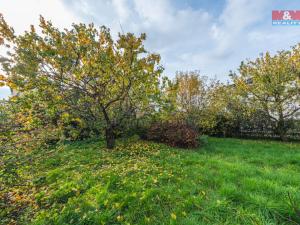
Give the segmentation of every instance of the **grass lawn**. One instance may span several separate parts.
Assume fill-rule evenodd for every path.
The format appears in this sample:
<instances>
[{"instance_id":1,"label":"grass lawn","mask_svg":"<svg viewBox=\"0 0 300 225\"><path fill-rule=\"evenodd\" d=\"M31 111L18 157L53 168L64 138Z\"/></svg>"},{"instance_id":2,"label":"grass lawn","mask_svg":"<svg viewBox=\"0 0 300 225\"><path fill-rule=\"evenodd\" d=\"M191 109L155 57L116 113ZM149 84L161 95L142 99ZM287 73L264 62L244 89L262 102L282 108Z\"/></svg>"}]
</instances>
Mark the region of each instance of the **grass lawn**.
<instances>
[{"instance_id":1,"label":"grass lawn","mask_svg":"<svg viewBox=\"0 0 300 225\"><path fill-rule=\"evenodd\" d=\"M33 204L21 218L22 224L30 224L29 219L34 224L74 224L78 225L99 224L198 224L226 224L230 225L239 224L300 224L300 172L300 144L293 144L267 141L209 138L209 143L200 149L194 150L188 150L176 149L160 144L139 141L131 144L121 144L114 151L105 150L103 142L91 141L84 141L64 145L54 150L35 155L40 160L35 160L32 166L24 167L24 173L33 174L34 184L32 188ZM35 215L29 216L32 211Z\"/></svg>"}]
</instances>

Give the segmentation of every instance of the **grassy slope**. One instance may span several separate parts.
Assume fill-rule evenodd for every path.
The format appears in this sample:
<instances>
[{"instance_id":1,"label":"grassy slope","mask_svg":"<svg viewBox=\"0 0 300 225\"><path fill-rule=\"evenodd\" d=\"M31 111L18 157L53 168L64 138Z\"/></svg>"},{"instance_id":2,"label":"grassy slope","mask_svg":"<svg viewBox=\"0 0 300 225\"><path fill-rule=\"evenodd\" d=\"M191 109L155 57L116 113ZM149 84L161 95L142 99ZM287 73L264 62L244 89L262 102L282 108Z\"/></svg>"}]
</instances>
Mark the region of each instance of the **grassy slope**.
<instances>
[{"instance_id":1,"label":"grassy slope","mask_svg":"<svg viewBox=\"0 0 300 225\"><path fill-rule=\"evenodd\" d=\"M139 142L120 147L112 152L105 150L102 143L96 142L79 142L64 146L53 152L48 156L43 156L41 163L36 165L35 183L39 192L36 197L39 204L38 213L34 220L33 224L174 224L295 224L300 221L298 216L289 204L288 192L297 203L300 209L300 145L258 141L210 138L208 145L197 151L173 149L162 145L144 142Z\"/></svg>"}]
</instances>

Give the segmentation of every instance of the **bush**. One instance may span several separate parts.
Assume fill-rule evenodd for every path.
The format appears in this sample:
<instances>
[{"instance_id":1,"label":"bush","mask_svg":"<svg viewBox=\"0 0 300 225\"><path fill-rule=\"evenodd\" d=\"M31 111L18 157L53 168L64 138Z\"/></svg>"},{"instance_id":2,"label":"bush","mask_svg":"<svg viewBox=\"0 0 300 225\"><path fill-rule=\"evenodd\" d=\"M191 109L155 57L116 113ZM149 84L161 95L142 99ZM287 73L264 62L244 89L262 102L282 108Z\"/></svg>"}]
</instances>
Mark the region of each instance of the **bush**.
<instances>
[{"instance_id":1,"label":"bush","mask_svg":"<svg viewBox=\"0 0 300 225\"><path fill-rule=\"evenodd\" d=\"M193 148L197 147L199 143L198 144L197 137L199 136L197 131L190 126L184 123L180 122L161 122L159 123L155 123L151 125L147 133L147 139L150 140L165 143L171 146L185 148Z\"/></svg>"}]
</instances>

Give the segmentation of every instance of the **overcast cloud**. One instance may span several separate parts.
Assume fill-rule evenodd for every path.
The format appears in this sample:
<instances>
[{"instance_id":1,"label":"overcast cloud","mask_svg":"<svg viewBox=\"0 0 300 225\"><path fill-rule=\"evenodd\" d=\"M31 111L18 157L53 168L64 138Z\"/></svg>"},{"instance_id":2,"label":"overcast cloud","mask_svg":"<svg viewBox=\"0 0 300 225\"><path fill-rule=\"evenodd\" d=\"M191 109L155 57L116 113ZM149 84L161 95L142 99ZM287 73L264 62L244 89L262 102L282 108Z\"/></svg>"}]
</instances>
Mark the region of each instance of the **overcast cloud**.
<instances>
[{"instance_id":1,"label":"overcast cloud","mask_svg":"<svg viewBox=\"0 0 300 225\"><path fill-rule=\"evenodd\" d=\"M99 26L104 25L110 28L114 36L119 32L132 32L138 34L144 31L147 35L146 48L162 55L162 63L165 68L165 74L172 78L177 70L200 70L202 74L211 77L216 77L223 81L227 80L229 70L236 70L242 60L255 58L262 52L269 51L273 53L279 50L286 49L300 41L300 26L272 26L271 19L271 11L275 9L283 9L300 10L300 0L221 0L212 1L190 0L68 0L0 0L0 11L11 25L15 27L18 33L22 32L32 24L37 24L39 13L61 28L68 27L74 22L92 22ZM0 98L8 94L8 90L1 88L0 93Z\"/></svg>"}]
</instances>

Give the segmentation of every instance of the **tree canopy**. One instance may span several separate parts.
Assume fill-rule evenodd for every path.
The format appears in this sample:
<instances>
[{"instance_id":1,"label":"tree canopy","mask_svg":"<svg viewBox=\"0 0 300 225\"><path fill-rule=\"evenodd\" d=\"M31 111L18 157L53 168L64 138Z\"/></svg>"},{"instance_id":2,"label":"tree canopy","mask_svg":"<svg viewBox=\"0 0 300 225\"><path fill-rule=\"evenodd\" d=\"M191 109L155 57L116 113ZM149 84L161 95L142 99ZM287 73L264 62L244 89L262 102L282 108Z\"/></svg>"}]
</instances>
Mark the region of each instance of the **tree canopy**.
<instances>
[{"instance_id":1,"label":"tree canopy","mask_svg":"<svg viewBox=\"0 0 300 225\"><path fill-rule=\"evenodd\" d=\"M108 28L102 27L98 29L92 24L73 24L72 29L65 29L61 31L41 16L40 21L41 32L37 32L34 26L22 35L15 35L14 30L8 26L3 17L0 18L0 31L2 43L8 47L12 46L12 50L2 64L7 76L3 80L11 87L21 93L30 90L38 92L48 93L61 99L70 106L70 97L77 93L77 97L89 103L90 111L95 115L100 111L106 123L106 130L107 146L111 149L114 145L114 129L125 116L149 106L154 97L159 91L159 79L163 68L159 65L160 55L148 53L142 45L147 36L143 33L138 37L131 33L125 34L119 34L118 39L114 41Z\"/></svg>"},{"instance_id":2,"label":"tree canopy","mask_svg":"<svg viewBox=\"0 0 300 225\"><path fill-rule=\"evenodd\" d=\"M289 127L288 121L293 119L296 114L300 109L300 105L299 60L299 46L295 46L292 51L281 51L272 56L267 52L266 54L262 55L254 61L242 62L239 70L240 72L240 76L234 76L234 81L237 88L246 99L248 104L252 105L253 108L259 109L264 112L268 119L275 123L275 131L279 134L281 138L284 138L285 134Z\"/></svg>"}]
</instances>

